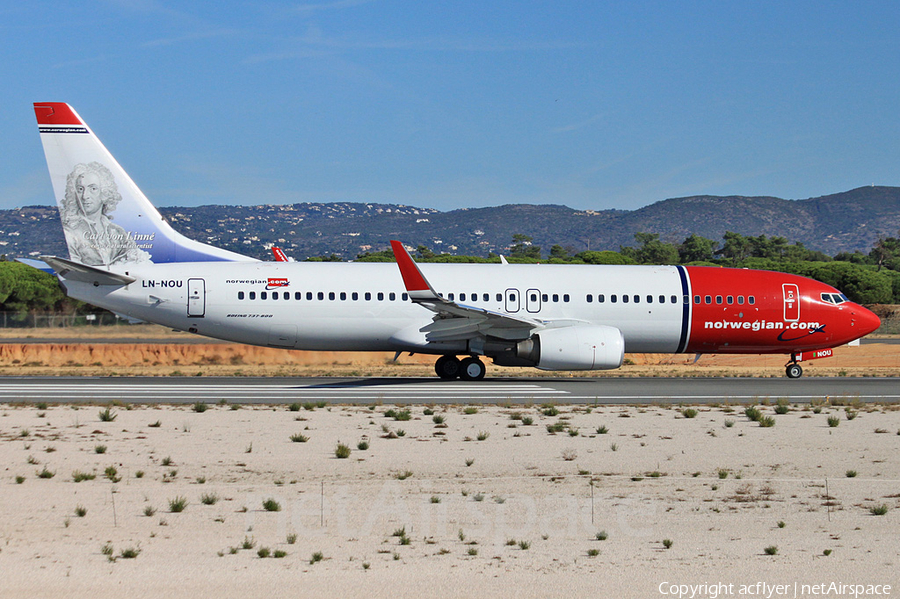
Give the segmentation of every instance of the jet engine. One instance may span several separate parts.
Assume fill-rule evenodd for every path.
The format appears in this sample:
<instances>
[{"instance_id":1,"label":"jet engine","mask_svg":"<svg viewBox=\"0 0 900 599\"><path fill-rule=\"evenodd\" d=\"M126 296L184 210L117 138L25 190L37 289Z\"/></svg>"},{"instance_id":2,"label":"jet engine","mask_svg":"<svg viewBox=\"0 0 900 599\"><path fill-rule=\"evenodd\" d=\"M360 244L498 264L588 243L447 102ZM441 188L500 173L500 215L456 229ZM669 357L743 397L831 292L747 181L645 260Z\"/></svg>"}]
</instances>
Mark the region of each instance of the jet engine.
<instances>
[{"instance_id":1,"label":"jet engine","mask_svg":"<svg viewBox=\"0 0 900 599\"><path fill-rule=\"evenodd\" d=\"M618 368L623 364L625 343L622 332L614 327L598 325L599 326L575 326L542 330L516 345L516 357L531 363L539 369L548 370L601 370Z\"/></svg>"}]
</instances>

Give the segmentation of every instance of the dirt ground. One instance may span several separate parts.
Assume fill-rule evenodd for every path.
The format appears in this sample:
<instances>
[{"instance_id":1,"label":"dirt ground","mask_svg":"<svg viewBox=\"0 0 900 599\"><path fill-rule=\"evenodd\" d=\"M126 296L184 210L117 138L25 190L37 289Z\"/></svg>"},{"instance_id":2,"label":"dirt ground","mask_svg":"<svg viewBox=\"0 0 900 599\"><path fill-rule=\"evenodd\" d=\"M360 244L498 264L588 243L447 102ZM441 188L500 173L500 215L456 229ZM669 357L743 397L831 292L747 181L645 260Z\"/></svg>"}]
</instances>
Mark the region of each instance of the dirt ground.
<instances>
[{"instance_id":1,"label":"dirt ground","mask_svg":"<svg viewBox=\"0 0 900 599\"><path fill-rule=\"evenodd\" d=\"M171 376L186 375L209 376L433 376L434 356L404 354L395 363L391 352L314 352L260 347L218 342L196 343L196 336L152 325L60 329L0 329L0 375ZM488 366L488 376L761 376L781 377L787 358L782 355L703 355L697 361L695 355L627 354L624 366L619 370L584 373L543 372L535 369ZM803 363L807 376L900 376L900 343L895 343L899 336L881 336L882 340L851 347L836 348L834 357ZM127 343L115 343L115 339L129 339ZM42 344L41 339L54 340Z\"/></svg>"}]
</instances>

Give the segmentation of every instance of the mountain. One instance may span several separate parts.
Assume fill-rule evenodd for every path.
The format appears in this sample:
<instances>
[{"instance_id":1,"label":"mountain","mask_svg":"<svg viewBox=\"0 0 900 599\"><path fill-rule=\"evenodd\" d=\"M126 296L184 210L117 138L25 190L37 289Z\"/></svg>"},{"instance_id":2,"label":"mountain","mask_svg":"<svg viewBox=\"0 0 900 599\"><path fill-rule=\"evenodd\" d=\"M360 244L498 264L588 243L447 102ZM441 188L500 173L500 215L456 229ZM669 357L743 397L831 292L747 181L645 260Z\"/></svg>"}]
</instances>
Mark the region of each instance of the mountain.
<instances>
[{"instance_id":1,"label":"mountain","mask_svg":"<svg viewBox=\"0 0 900 599\"><path fill-rule=\"evenodd\" d=\"M350 260L361 252L387 249L389 239L399 239L410 246L425 245L437 252L478 255L506 252L514 234L528 234L546 253L554 243L578 251L616 249L621 245L633 245L635 232L658 233L664 241L679 242L693 233L719 241L727 230L746 235L781 236L827 254L858 250L867 252L879 237L896 237L900 231L900 187L873 186L806 200L786 200L774 197L696 196L663 200L634 211L614 210L594 211L576 210L560 205L514 205L443 212L432 209L391 204L315 203L284 205L174 207L160 209L175 229L195 239L259 258L272 259L268 248L276 244L297 259L333 253ZM42 254L67 255L56 207L32 206L0 212L0 252L12 257L28 257Z\"/></svg>"}]
</instances>

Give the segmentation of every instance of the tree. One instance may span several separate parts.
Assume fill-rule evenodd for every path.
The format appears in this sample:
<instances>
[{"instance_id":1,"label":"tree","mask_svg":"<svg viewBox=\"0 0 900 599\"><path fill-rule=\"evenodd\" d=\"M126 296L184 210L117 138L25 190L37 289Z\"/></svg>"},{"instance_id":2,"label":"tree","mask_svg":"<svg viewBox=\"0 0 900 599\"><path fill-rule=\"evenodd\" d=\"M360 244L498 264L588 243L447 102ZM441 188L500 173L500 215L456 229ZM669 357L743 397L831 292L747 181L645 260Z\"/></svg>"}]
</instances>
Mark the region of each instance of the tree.
<instances>
[{"instance_id":1,"label":"tree","mask_svg":"<svg viewBox=\"0 0 900 599\"><path fill-rule=\"evenodd\" d=\"M696 234L692 234L684 240L678 249L680 263L698 262L703 261L709 262L714 259L714 252L719 244L715 241Z\"/></svg>"},{"instance_id":2,"label":"tree","mask_svg":"<svg viewBox=\"0 0 900 599\"><path fill-rule=\"evenodd\" d=\"M622 248L620 252L642 264L678 264L678 249L672 244L662 242L659 238L659 234L642 232L634 234L635 239L640 245L639 249L629 248Z\"/></svg>"},{"instance_id":3,"label":"tree","mask_svg":"<svg viewBox=\"0 0 900 599\"><path fill-rule=\"evenodd\" d=\"M721 250L718 251L723 257L731 259L734 265L748 256L751 248L751 243L750 239L738 233L727 231L723 237L725 242Z\"/></svg>"},{"instance_id":4,"label":"tree","mask_svg":"<svg viewBox=\"0 0 900 599\"><path fill-rule=\"evenodd\" d=\"M510 247L510 256L516 258L535 259L539 260L541 256L540 253L540 247L532 245L533 238L523 234L513 234L513 243Z\"/></svg>"}]
</instances>

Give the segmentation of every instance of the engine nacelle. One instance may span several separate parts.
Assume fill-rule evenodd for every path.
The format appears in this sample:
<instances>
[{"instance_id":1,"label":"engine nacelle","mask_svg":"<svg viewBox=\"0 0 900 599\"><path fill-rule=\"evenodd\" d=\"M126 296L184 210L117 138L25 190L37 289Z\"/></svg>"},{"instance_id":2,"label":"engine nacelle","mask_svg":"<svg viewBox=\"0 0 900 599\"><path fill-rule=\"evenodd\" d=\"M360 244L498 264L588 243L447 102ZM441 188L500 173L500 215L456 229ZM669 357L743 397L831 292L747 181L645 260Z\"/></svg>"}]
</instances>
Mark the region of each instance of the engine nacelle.
<instances>
[{"instance_id":1,"label":"engine nacelle","mask_svg":"<svg viewBox=\"0 0 900 599\"><path fill-rule=\"evenodd\" d=\"M585 325L550 329L544 330L517 344L516 351L517 357L528 361L543 370L601 370L618 368L623 364L625 341L620 329L608 326L589 326Z\"/></svg>"}]
</instances>

